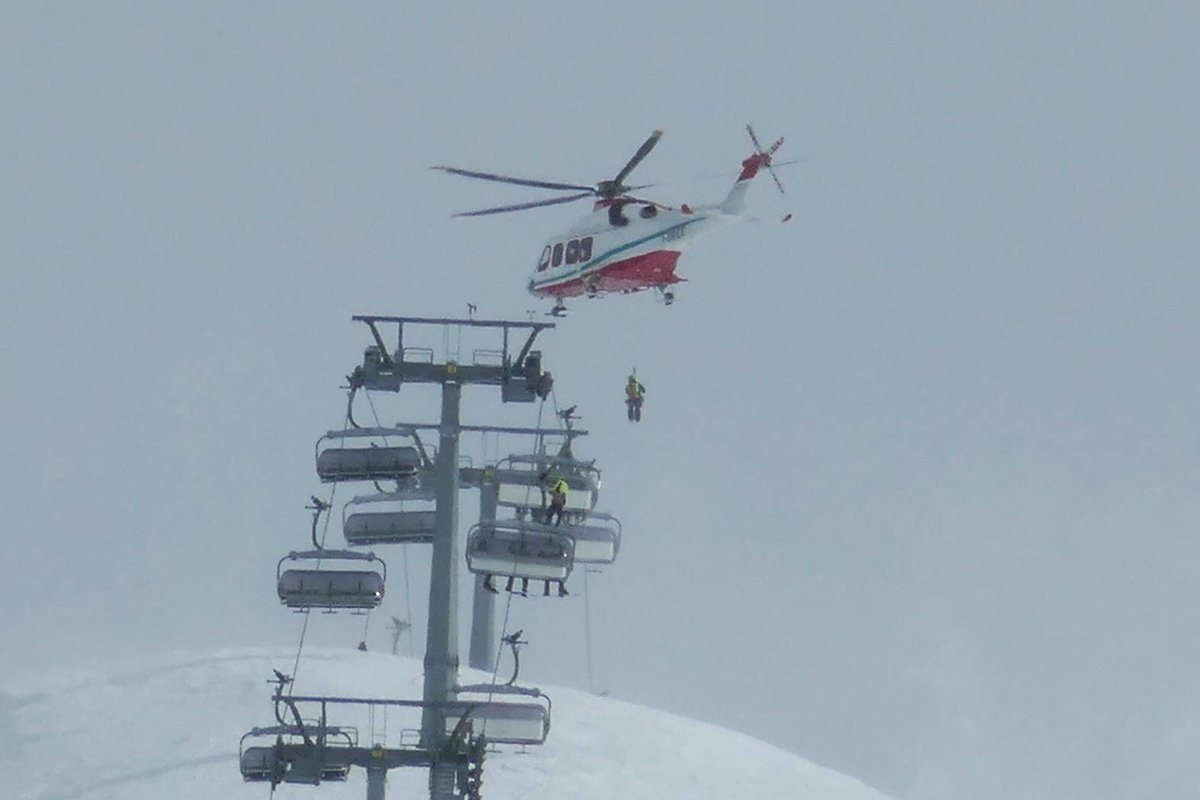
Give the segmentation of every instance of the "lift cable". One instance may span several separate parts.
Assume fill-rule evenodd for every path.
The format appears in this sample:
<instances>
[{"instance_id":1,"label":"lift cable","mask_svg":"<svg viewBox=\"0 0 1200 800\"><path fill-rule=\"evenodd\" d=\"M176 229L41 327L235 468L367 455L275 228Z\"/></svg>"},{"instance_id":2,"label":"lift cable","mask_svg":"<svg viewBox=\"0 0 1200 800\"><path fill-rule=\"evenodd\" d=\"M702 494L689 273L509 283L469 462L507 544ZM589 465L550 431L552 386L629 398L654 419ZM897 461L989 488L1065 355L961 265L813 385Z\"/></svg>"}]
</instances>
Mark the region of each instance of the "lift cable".
<instances>
[{"instance_id":1,"label":"lift cable","mask_svg":"<svg viewBox=\"0 0 1200 800\"><path fill-rule=\"evenodd\" d=\"M412 617L410 593L408 555L408 543L401 544L404 569L405 606L404 608L405 618L411 622ZM383 425L370 393L367 392L368 402L372 412L376 428L383 429ZM412 637L410 632L410 656L413 656L412 647ZM386 446L388 444L386 435L382 436ZM364 634L363 641L365 641L366 625L364 625ZM369 625L370 609L367 614ZM401 508L403 509L403 500L401 500ZM378 483L375 488L379 489Z\"/></svg>"},{"instance_id":2,"label":"lift cable","mask_svg":"<svg viewBox=\"0 0 1200 800\"><path fill-rule=\"evenodd\" d=\"M587 677L589 692L594 693L593 672L592 637L590 619L590 599L588 577L589 571L585 564L584 571L585 646L586 654ZM556 414L569 431L571 414L575 407L568 408L564 411L559 410L556 393L552 387L551 394ZM570 442L569 435L566 443L569 448Z\"/></svg>"},{"instance_id":3,"label":"lift cable","mask_svg":"<svg viewBox=\"0 0 1200 800\"><path fill-rule=\"evenodd\" d=\"M500 640L504 643L508 638L508 626L513 596L513 592L509 592L508 594L502 626ZM494 663L491 681L491 685L495 687L498 674L500 658L502 650L498 648ZM542 422L545 403L544 398L539 402L536 428L540 431ZM490 702L494 694L494 690L489 690L488 701Z\"/></svg>"},{"instance_id":4,"label":"lift cable","mask_svg":"<svg viewBox=\"0 0 1200 800\"><path fill-rule=\"evenodd\" d=\"M314 510L313 533L313 540L319 550L324 549L324 544L327 534L331 514L326 513L324 524L319 544L316 539L317 520L322 510L328 511L332 506L337 487L336 481L332 486L328 502L317 502L314 507L321 510ZM297 674L310 620L311 608L303 609L304 621L299 640L292 673L292 681L288 687L288 695L292 694L295 684L295 678ZM317 563L319 568L320 559L318 558Z\"/></svg>"},{"instance_id":5,"label":"lift cable","mask_svg":"<svg viewBox=\"0 0 1200 800\"><path fill-rule=\"evenodd\" d=\"M590 600L588 576L590 570L585 565L583 570L584 588L585 630L585 644L587 668L587 680L589 693L594 693L592 636L590 620Z\"/></svg>"},{"instance_id":6,"label":"lift cable","mask_svg":"<svg viewBox=\"0 0 1200 800\"><path fill-rule=\"evenodd\" d=\"M316 537L317 522L322 510L327 511L332 508L338 485L336 481L332 483L328 501L321 501L314 496L313 501L314 517L312 534L313 542L317 550L323 550L332 514L327 513L319 542ZM311 609L307 608L303 610L304 621L299 639L291 677L292 681L288 684L288 696L293 693L295 685L295 678L297 674L311 617ZM351 407L348 403L346 415L346 422L352 425ZM340 442L344 443L347 426L345 424ZM321 562L318 557L317 562L318 569ZM355 390L351 389L351 400Z\"/></svg>"},{"instance_id":7,"label":"lift cable","mask_svg":"<svg viewBox=\"0 0 1200 800\"><path fill-rule=\"evenodd\" d=\"M405 612L410 626L408 639L410 656L415 658L413 635L411 628L412 617L411 612L411 608L409 576L408 545L406 544L402 546L402 557L404 569Z\"/></svg>"}]
</instances>

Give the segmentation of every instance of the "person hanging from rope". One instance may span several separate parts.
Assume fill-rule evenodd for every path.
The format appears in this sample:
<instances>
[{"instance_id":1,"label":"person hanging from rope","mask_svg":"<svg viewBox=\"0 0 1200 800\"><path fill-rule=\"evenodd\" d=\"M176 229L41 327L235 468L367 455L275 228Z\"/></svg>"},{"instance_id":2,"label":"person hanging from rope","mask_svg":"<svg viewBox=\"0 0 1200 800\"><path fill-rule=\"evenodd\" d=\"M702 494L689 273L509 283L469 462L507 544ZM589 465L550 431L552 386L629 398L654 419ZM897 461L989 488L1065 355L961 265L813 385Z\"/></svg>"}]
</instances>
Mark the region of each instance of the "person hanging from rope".
<instances>
[{"instance_id":1,"label":"person hanging from rope","mask_svg":"<svg viewBox=\"0 0 1200 800\"><path fill-rule=\"evenodd\" d=\"M625 388L627 411L627 416L629 421L640 421L641 417L641 411L646 390L645 386L638 381L635 368L628 377Z\"/></svg>"}]
</instances>

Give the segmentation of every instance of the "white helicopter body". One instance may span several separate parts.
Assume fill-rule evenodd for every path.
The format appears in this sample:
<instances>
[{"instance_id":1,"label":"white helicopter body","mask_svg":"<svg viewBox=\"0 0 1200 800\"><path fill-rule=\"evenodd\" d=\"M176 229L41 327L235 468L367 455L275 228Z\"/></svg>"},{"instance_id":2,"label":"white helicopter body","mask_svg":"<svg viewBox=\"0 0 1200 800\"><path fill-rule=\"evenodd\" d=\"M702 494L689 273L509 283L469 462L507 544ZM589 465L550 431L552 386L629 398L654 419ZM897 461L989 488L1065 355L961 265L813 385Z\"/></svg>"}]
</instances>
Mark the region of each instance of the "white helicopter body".
<instances>
[{"instance_id":1,"label":"white helicopter body","mask_svg":"<svg viewBox=\"0 0 1200 800\"><path fill-rule=\"evenodd\" d=\"M782 137L765 150L747 125L756 151L742 161L742 169L728 195L719 203L693 207L686 204L674 208L628 194L628 190L646 187L627 187L621 182L655 145L662 132L656 130L615 178L592 187L515 178L445 167L434 168L470 177L535 187L580 192L569 196L469 212L458 216L474 216L520 210L597 196L592 211L563 233L551 237L544 246L526 287L535 297L555 299L554 315L565 312L564 298L656 289L668 305L674 298L673 285L686 280L676 274L677 261L684 248L725 218L740 215L746 204L746 191L762 167L770 168L772 155L783 143Z\"/></svg>"}]
</instances>

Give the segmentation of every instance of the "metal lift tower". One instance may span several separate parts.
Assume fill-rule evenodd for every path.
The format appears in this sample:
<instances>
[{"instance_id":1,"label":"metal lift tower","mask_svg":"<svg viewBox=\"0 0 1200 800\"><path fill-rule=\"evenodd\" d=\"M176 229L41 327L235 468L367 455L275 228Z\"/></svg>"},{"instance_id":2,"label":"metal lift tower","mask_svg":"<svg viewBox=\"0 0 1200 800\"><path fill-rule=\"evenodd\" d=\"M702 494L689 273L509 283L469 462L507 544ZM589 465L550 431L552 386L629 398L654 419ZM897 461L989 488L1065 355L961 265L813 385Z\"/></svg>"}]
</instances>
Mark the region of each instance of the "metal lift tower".
<instances>
[{"instance_id":1,"label":"metal lift tower","mask_svg":"<svg viewBox=\"0 0 1200 800\"><path fill-rule=\"evenodd\" d=\"M322 481L397 481L397 492L356 498L348 503L391 502L408 490L422 502L435 501L434 511L353 514L344 520L343 533L349 544L427 543L432 546L428 627L421 700L293 695L289 689L293 677L275 672L275 724L251 729L240 741L239 764L244 781L313 784L346 780L353 765L367 771L367 800L385 800L388 770L403 767L428 768L430 800L479 800L485 751L491 744L523 747L543 744L550 728L550 700L537 689L507 684L459 685L457 587L461 556L458 539L458 497L460 486L481 489L480 521L468 535L465 560L472 573L527 579L558 581L561 597L573 563L612 563L620 544L620 524L610 515L592 511L599 488L599 473L591 462L575 462L570 447L574 437L587 434L567 424L566 430L463 425L460 420L463 387L471 384L499 386L502 401L529 403L548 398L553 382L533 344L538 334L553 323L359 316L375 340L350 376L349 427L318 439L317 472ZM317 536L318 520L330 505L313 498L312 550L287 554L278 564L277 589L283 604L295 610L370 610L382 601L387 567L371 552L326 549ZM354 391L399 391L404 384L429 384L441 387L441 417L437 424L401 424L393 428L362 428L350 414ZM558 455L510 456L498 465L461 468L459 440L465 431L563 438ZM448 350L442 362L429 347L406 347L405 333L415 326L498 331L500 348L473 351L470 363L459 363ZM563 529L529 519L530 496L541 479L543 465L553 465L569 488L564 509L574 514ZM494 662L497 645L492 597L477 576L471 639L471 665L487 670ZM385 732L390 708L420 710L421 721L415 742L403 735L390 747ZM328 717L357 710L371 714L372 741L359 743L357 729ZM539 548L511 550L496 564L496 553L513 537L540 536ZM437 459L431 460L420 442L419 431L438 431ZM497 505L517 508L517 520L496 521ZM383 714L385 737L375 739L374 714ZM412 439L416 446L392 446L388 436ZM345 446L380 437L385 446ZM320 565L332 561L354 568L329 570Z\"/></svg>"},{"instance_id":2,"label":"metal lift tower","mask_svg":"<svg viewBox=\"0 0 1200 800\"><path fill-rule=\"evenodd\" d=\"M554 327L553 323L372 316L357 316L353 319L368 325L376 344L365 351L363 364L350 375L351 388L378 391L399 391L404 384L440 384L442 392L439 444L435 465L435 527L433 535L428 629L424 669L420 749L436 754L447 742L447 709L456 683L459 664L457 601L457 580L460 554L458 546L459 438L464 429L460 422L462 387L473 384L500 386L502 402L531 402L548 397L553 384L550 374L542 369L540 352L531 348L539 332ZM469 365L449 360L439 364L431 357L406 359L405 330L418 326L434 326L497 330L502 335L501 349L485 352L485 358L474 357ZM455 764L444 764L435 759L431 765L430 800L453 800L455 796ZM368 800L380 800L383 796L383 775L368 769ZM383 335L394 331L394 350L390 350Z\"/></svg>"}]
</instances>

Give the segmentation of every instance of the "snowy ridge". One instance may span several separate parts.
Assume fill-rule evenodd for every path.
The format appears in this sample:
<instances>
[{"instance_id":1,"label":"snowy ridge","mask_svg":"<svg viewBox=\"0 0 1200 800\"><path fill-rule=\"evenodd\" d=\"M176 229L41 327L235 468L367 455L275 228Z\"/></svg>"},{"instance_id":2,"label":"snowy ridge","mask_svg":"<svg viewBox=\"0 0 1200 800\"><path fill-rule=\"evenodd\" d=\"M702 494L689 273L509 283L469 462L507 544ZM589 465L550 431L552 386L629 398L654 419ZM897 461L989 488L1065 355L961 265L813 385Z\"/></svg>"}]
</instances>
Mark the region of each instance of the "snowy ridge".
<instances>
[{"instance_id":1,"label":"snowy ridge","mask_svg":"<svg viewBox=\"0 0 1200 800\"><path fill-rule=\"evenodd\" d=\"M0 690L0 765L16 800L148 800L202 798L269 798L266 785L242 783L236 761L238 739L249 727L272 724L267 677L273 669L291 672L295 652L247 649L167 655L147 662L55 671L10 683ZM488 756L483 791L488 800L607 800L641 798L663 800L788 797L816 800L888 800L885 796L858 782L760 741L715 726L575 690L542 687L554 698L552 732L546 746L521 753L510 750ZM297 693L419 698L422 668L414 659L354 651L307 650L297 675ZM346 783L279 787L275 797L332 800L365 797L365 773L355 769ZM389 773L388 797L421 796L426 790L424 770L397 770ZM404 721L392 720L386 736L394 742ZM462 681L486 680L486 676L463 669ZM372 721L354 720L365 740ZM377 734L383 720L374 719Z\"/></svg>"}]
</instances>

